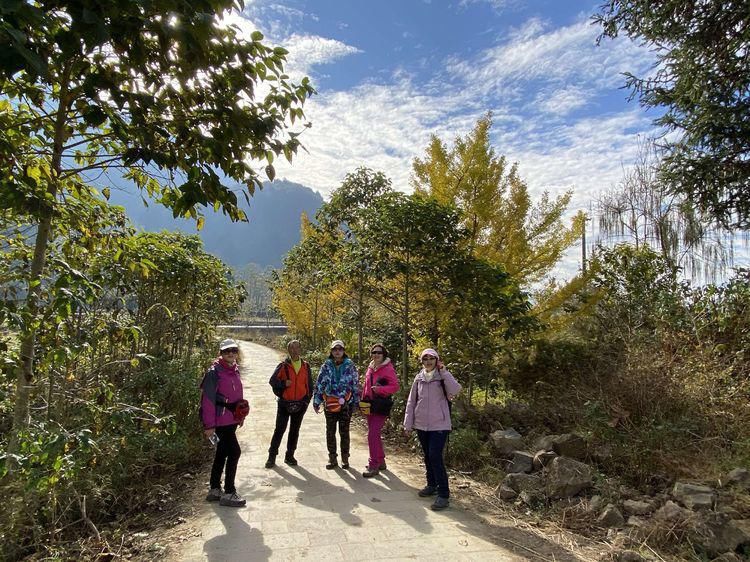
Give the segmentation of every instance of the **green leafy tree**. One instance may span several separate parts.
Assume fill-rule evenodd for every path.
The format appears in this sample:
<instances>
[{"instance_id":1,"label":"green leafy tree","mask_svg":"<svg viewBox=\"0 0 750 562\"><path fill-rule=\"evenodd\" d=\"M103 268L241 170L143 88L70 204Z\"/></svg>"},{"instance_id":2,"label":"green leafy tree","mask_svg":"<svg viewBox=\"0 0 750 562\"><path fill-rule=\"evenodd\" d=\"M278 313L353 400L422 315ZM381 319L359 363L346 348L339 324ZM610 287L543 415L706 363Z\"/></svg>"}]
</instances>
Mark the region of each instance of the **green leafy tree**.
<instances>
[{"instance_id":1,"label":"green leafy tree","mask_svg":"<svg viewBox=\"0 0 750 562\"><path fill-rule=\"evenodd\" d=\"M219 208L236 220L245 216L237 204L237 194L224 184L223 176L244 185L247 199L260 179L249 160L266 160L266 176L274 179L273 159L280 154L290 160L299 146L298 133L288 131L289 123L304 119L302 104L314 91L306 79L296 86L283 73L286 50L266 46L259 31L246 41L235 27L221 25L220 18L236 4L228 0L96 3L73 0L58 1L4 1L0 7L0 157L0 206L15 212L26 212L36 226L33 256L28 273L14 421L15 429L23 428L27 420L28 392L34 381L35 336L39 326L41 289L48 250L58 218L66 211L70 196L89 190L87 183L113 172L122 175L178 215L196 216L199 206Z\"/></svg>"},{"instance_id":2,"label":"green leafy tree","mask_svg":"<svg viewBox=\"0 0 750 562\"><path fill-rule=\"evenodd\" d=\"M668 152L661 174L675 192L683 195L725 227L745 230L750 228L750 77L750 22L747 3L716 0L611 0L602 4L598 13L592 19L603 27L601 38L614 38L622 33L650 48L657 56L655 72L647 78L627 74L626 84L645 107L665 110L655 121L672 134L663 141Z\"/></svg>"}]
</instances>

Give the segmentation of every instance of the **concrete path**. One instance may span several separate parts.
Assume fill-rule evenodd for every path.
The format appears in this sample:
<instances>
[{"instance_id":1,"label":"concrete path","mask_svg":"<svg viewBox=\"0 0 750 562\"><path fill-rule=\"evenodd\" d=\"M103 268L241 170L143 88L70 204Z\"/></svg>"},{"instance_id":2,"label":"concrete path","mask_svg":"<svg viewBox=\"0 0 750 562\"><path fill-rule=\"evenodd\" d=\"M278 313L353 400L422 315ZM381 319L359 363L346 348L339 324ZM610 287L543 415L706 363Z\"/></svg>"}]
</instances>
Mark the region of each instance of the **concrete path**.
<instances>
[{"instance_id":1,"label":"concrete path","mask_svg":"<svg viewBox=\"0 0 750 562\"><path fill-rule=\"evenodd\" d=\"M316 415L310 407L303 422L297 456L299 467L283 465L286 434L282 443L279 465L269 470L264 467L275 418L276 401L266 381L281 357L275 350L243 341L243 379L250 402L250 415L238 434L243 451L237 474L237 491L249 501L245 508L235 509L201 502L193 519L186 522L197 532L168 557L173 561L191 561L206 560L219 562L277 560L450 560L515 561L541 558L513 553L508 549L525 541L540 540L509 525L499 530L504 534L500 537L468 512L456 506L440 513L429 510L430 500L418 498L416 491L424 485L422 468L393 457L387 457L389 470L370 480L360 476L368 458L366 438L357 427L352 425L352 452L350 470L326 470L325 424L323 414ZM559 553L542 559L577 560L561 548Z\"/></svg>"}]
</instances>

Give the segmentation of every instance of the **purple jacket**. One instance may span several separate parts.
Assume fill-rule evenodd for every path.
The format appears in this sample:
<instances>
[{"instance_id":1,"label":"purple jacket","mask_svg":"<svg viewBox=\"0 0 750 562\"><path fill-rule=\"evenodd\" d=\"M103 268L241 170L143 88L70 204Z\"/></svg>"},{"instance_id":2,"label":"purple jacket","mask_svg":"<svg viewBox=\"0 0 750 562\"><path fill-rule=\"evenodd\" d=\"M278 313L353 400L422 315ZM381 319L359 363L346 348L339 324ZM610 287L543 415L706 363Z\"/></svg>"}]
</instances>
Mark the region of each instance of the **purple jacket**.
<instances>
[{"instance_id":1,"label":"purple jacket","mask_svg":"<svg viewBox=\"0 0 750 562\"><path fill-rule=\"evenodd\" d=\"M204 376L200 386L202 391L201 400L201 419L205 429L210 429L219 426L226 426L238 423L234 417L234 413L227 408L216 403L223 402L232 403L243 399L243 389L238 365L230 365L220 358L215 360Z\"/></svg>"},{"instance_id":2,"label":"purple jacket","mask_svg":"<svg viewBox=\"0 0 750 562\"><path fill-rule=\"evenodd\" d=\"M378 397L386 397L395 394L399 389L399 385L397 375L390 358L385 358L381 365L375 368L373 362L370 363L364 377L363 391L362 398L367 399L372 398L373 394ZM372 390L372 385L378 385L377 390Z\"/></svg>"},{"instance_id":3,"label":"purple jacket","mask_svg":"<svg viewBox=\"0 0 750 562\"><path fill-rule=\"evenodd\" d=\"M452 397L458 394L462 387L445 367L441 367L435 373L429 383L424 380L424 369L417 374L411 388L406 407L404 422L404 429L408 431L415 429L427 431L443 431L452 429L451 420L446 393ZM445 383L445 393L442 384L441 380Z\"/></svg>"}]
</instances>

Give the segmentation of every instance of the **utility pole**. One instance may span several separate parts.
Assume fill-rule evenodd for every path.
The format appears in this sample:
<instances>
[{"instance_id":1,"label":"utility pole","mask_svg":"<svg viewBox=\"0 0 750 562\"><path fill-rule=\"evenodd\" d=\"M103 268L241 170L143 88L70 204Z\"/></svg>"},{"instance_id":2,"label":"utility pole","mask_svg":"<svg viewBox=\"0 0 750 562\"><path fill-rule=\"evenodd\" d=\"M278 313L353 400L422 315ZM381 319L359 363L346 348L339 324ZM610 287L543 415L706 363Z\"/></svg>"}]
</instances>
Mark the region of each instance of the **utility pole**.
<instances>
[{"instance_id":1,"label":"utility pole","mask_svg":"<svg viewBox=\"0 0 750 562\"><path fill-rule=\"evenodd\" d=\"M583 213L583 218L582 241L582 273L585 275L587 271L587 266L586 243L586 235L587 223L588 219L585 213Z\"/></svg>"}]
</instances>

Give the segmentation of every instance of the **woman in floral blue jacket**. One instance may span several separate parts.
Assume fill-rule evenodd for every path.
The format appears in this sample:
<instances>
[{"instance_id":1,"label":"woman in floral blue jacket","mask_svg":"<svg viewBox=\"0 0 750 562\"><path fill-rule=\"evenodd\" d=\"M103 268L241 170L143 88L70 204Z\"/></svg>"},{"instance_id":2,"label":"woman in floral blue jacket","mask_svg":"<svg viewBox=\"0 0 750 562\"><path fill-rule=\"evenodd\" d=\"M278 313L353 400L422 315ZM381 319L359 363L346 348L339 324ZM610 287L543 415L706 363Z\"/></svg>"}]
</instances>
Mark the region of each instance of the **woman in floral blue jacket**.
<instances>
[{"instance_id":1,"label":"woman in floral blue jacket","mask_svg":"<svg viewBox=\"0 0 750 562\"><path fill-rule=\"evenodd\" d=\"M325 467L330 470L338 466L337 458L336 427L338 425L341 452L342 468L349 468L350 436L350 424L351 416L359 401L358 374L356 367L346 354L344 343L340 340L336 340L331 343L329 357L321 367L315 386L313 398L313 406L316 413L320 412L321 404L324 408L326 421L326 438L329 457L329 462Z\"/></svg>"}]
</instances>

